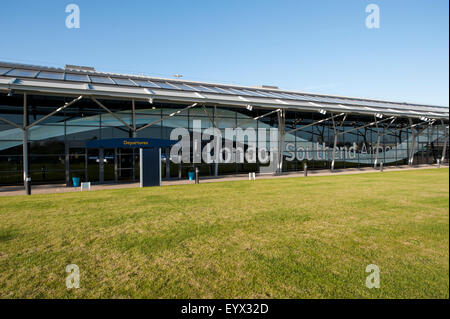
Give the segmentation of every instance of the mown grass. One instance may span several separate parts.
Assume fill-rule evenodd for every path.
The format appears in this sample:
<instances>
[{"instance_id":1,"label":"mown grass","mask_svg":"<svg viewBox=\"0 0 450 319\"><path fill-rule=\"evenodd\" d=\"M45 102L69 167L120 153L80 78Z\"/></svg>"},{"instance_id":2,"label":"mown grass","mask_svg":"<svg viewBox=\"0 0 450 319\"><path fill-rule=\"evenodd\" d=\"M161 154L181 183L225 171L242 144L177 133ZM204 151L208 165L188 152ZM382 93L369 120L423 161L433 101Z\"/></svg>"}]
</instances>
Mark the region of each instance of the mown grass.
<instances>
[{"instance_id":1,"label":"mown grass","mask_svg":"<svg viewBox=\"0 0 450 319\"><path fill-rule=\"evenodd\" d=\"M301 178L293 178L186 185L141 189L127 189L0 198L0 298L314 298L449 298L449 169L428 170ZM80 289L67 289L65 285L65 266L74 263L80 267L81 285ZM369 290L365 285L367 264L376 264L380 268L381 288Z\"/></svg>"}]
</instances>

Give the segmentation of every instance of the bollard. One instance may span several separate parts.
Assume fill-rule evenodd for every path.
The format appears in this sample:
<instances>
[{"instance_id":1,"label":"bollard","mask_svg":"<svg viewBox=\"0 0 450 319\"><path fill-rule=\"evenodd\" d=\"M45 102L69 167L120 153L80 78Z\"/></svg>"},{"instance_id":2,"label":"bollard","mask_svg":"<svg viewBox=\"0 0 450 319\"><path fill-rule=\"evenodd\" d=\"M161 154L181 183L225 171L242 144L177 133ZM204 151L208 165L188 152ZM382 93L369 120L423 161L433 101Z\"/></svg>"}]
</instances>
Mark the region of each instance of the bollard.
<instances>
[{"instance_id":1,"label":"bollard","mask_svg":"<svg viewBox=\"0 0 450 319\"><path fill-rule=\"evenodd\" d=\"M383 162L380 162L380 172L383 172Z\"/></svg>"},{"instance_id":2,"label":"bollard","mask_svg":"<svg viewBox=\"0 0 450 319\"><path fill-rule=\"evenodd\" d=\"M440 159L437 159L437 168L440 168Z\"/></svg>"},{"instance_id":3,"label":"bollard","mask_svg":"<svg viewBox=\"0 0 450 319\"><path fill-rule=\"evenodd\" d=\"M307 177L308 173L308 168L306 162L304 165L304 177Z\"/></svg>"},{"instance_id":4,"label":"bollard","mask_svg":"<svg viewBox=\"0 0 450 319\"><path fill-rule=\"evenodd\" d=\"M256 174L257 173L253 172L253 180L256 180Z\"/></svg>"},{"instance_id":5,"label":"bollard","mask_svg":"<svg viewBox=\"0 0 450 319\"><path fill-rule=\"evenodd\" d=\"M252 180L253 176L251 175L254 173L249 173L249 175L248 179L251 180Z\"/></svg>"},{"instance_id":6,"label":"bollard","mask_svg":"<svg viewBox=\"0 0 450 319\"><path fill-rule=\"evenodd\" d=\"M199 171L198 167L195 167L195 184L199 184Z\"/></svg>"}]
</instances>

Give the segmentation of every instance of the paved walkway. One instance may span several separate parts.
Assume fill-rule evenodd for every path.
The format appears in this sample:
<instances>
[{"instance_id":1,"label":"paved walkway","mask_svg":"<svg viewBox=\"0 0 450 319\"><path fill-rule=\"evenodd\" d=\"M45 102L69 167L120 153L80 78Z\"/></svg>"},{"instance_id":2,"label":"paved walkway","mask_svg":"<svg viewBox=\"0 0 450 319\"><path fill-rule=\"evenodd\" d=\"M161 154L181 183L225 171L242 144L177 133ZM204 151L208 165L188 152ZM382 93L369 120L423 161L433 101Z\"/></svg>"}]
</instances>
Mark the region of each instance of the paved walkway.
<instances>
[{"instance_id":1,"label":"paved walkway","mask_svg":"<svg viewBox=\"0 0 450 319\"><path fill-rule=\"evenodd\" d=\"M354 168L335 170L332 174L330 170L312 170L308 172L308 176L346 175L348 174L375 173L380 171L369 167L363 168ZM40 194L63 193L80 191L80 188L66 187L65 184L53 184L49 185L38 185L32 186L32 194ZM200 183L205 183L231 181L248 180L248 174L240 174L236 175L230 175L215 177L203 177L200 179ZM139 187L139 183L122 183L120 184L112 184L92 185L91 190L115 189L128 188L134 188ZM4 187L0 187L0 197L4 196L25 195L24 186L6 186ZM304 177L303 172L289 172L278 175L266 174L257 174L255 179L287 178L290 177ZM407 166L402 166L384 167L384 171L398 171L413 170L431 168L437 168L437 165L417 165L413 167ZM193 184L194 182L186 179L180 180L176 179L161 182L163 186L187 184ZM441 165L441 167L448 167L448 165Z\"/></svg>"}]
</instances>

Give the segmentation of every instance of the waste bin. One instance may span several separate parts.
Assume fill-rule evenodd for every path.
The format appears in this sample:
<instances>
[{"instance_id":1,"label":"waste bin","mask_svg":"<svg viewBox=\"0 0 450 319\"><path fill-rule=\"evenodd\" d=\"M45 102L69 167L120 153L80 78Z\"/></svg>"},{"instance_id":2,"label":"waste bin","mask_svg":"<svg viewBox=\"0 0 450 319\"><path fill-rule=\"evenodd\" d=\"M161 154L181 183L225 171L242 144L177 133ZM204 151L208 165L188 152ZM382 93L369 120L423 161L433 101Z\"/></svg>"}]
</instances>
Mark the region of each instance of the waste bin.
<instances>
[{"instance_id":1,"label":"waste bin","mask_svg":"<svg viewBox=\"0 0 450 319\"><path fill-rule=\"evenodd\" d=\"M80 178L78 177L72 177L73 185L75 187L79 187L80 185Z\"/></svg>"},{"instance_id":2,"label":"waste bin","mask_svg":"<svg viewBox=\"0 0 450 319\"><path fill-rule=\"evenodd\" d=\"M195 177L195 172L193 171L189 171L188 174L188 179L191 181L193 181Z\"/></svg>"}]
</instances>

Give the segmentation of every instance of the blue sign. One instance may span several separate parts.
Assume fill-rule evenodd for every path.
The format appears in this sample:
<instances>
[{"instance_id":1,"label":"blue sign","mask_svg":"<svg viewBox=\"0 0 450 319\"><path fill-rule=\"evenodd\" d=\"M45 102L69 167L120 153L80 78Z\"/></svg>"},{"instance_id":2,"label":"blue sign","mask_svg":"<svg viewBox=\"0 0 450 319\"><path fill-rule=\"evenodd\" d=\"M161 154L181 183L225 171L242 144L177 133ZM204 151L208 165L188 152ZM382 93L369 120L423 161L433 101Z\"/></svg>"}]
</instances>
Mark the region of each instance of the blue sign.
<instances>
[{"instance_id":1,"label":"blue sign","mask_svg":"<svg viewBox=\"0 0 450 319\"><path fill-rule=\"evenodd\" d=\"M110 139L90 140L86 142L86 148L164 148L169 147L177 143L177 140L172 141L172 140L157 139L141 138L114 138Z\"/></svg>"}]
</instances>

